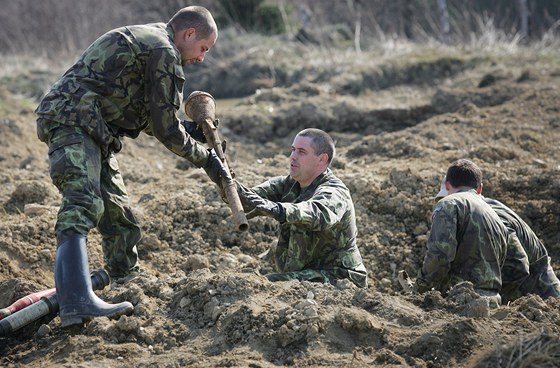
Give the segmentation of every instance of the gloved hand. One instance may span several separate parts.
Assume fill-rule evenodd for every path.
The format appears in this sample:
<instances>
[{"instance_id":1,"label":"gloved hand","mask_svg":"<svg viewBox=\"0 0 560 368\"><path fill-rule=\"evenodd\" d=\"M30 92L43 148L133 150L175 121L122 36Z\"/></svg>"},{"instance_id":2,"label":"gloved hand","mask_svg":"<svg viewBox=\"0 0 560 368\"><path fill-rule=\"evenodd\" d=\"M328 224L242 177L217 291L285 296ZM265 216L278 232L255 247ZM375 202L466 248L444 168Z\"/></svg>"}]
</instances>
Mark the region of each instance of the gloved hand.
<instances>
[{"instance_id":1,"label":"gloved hand","mask_svg":"<svg viewBox=\"0 0 560 368\"><path fill-rule=\"evenodd\" d=\"M266 216L271 217L280 222L284 222L286 219L284 208L278 203L263 198L254 192L240 184L238 186L238 193L244 208L246 207L253 208L253 210L247 214L247 220L257 216Z\"/></svg>"},{"instance_id":2,"label":"gloved hand","mask_svg":"<svg viewBox=\"0 0 560 368\"><path fill-rule=\"evenodd\" d=\"M187 133L188 134L194 139L199 142L203 143L207 143L207 140L203 132L202 128L198 126L195 122L184 120L181 123Z\"/></svg>"},{"instance_id":3,"label":"gloved hand","mask_svg":"<svg viewBox=\"0 0 560 368\"><path fill-rule=\"evenodd\" d=\"M214 150L208 150L208 158L206 163L203 168L211 180L223 191L222 180L223 177L227 177L229 174L225 169L221 160L216 154Z\"/></svg>"},{"instance_id":4,"label":"gloved hand","mask_svg":"<svg viewBox=\"0 0 560 368\"><path fill-rule=\"evenodd\" d=\"M245 212L247 213L251 211L255 208L253 204L247 201L245 193L253 191L242 184L237 180L234 180L234 181L238 195L244 211ZM227 198L223 197L224 201L228 204Z\"/></svg>"}]
</instances>

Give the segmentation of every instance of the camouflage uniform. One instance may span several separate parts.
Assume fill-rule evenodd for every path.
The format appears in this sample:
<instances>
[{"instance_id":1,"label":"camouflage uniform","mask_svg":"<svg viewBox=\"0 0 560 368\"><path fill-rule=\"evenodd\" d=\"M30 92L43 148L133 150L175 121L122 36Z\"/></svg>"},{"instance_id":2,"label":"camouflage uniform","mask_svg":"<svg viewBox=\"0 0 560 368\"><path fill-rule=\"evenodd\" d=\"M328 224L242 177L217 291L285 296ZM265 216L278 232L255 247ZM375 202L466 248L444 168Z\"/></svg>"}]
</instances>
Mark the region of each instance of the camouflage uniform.
<instances>
[{"instance_id":1,"label":"camouflage uniform","mask_svg":"<svg viewBox=\"0 0 560 368\"><path fill-rule=\"evenodd\" d=\"M545 247L526 222L524 222L519 215L502 203L496 200L488 198L483 198L494 210L498 215L504 224L511 232L515 233L522 247L527 260L527 266L529 270L529 275L521 280L515 275L524 272L517 269L509 270L504 268L502 271L503 285L502 295L505 301L513 300L523 295L531 293L539 295L543 298L552 297L560 297L560 282L553 270L550 264L550 258Z\"/></svg>"},{"instance_id":2,"label":"camouflage uniform","mask_svg":"<svg viewBox=\"0 0 560 368\"><path fill-rule=\"evenodd\" d=\"M444 293L457 283L464 281L472 282L476 291L482 295L497 296L502 284L501 275L501 268L506 257L506 251L509 233L496 214L473 189L460 189L457 193L449 195L438 202L432 216L432 225L427 245L427 252L416 285L418 291L423 292L434 288Z\"/></svg>"},{"instance_id":3,"label":"camouflage uniform","mask_svg":"<svg viewBox=\"0 0 560 368\"><path fill-rule=\"evenodd\" d=\"M362 258L356 244L357 231L353 201L349 191L342 181L335 176L329 168L319 176L306 188L301 188L298 182L287 176L273 178L262 184L252 188L258 195L271 201L278 202L283 208L287 219L280 224L280 232L274 260L278 272L265 275L273 281L293 279L334 283L336 279L348 278L359 287L367 288L367 272L362 262Z\"/></svg>"},{"instance_id":4,"label":"camouflage uniform","mask_svg":"<svg viewBox=\"0 0 560 368\"><path fill-rule=\"evenodd\" d=\"M120 138L124 136L135 138L143 131L154 136L170 150L201 167L208 158L208 150L188 135L177 116L182 100L182 92L185 79L181 63L181 55L173 43L174 35L171 27L162 23L117 28L100 37L83 53L81 57L54 85L36 108L38 138L49 145L50 176L63 196L55 230L59 242L65 235L76 234L86 235L96 225L102 235L105 260L109 272L115 275L126 274L137 267L138 259L136 245L141 237L140 228L130 209L128 196L114 154L121 149Z\"/></svg>"}]
</instances>

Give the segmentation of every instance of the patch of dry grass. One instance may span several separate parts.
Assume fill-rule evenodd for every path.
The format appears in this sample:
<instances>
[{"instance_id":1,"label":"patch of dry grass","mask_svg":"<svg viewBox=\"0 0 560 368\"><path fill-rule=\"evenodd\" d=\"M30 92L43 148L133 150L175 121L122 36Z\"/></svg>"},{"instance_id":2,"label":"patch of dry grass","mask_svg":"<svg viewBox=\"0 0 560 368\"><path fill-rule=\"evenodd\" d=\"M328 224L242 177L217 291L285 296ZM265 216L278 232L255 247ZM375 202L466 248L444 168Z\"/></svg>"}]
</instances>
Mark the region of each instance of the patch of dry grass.
<instances>
[{"instance_id":1,"label":"patch of dry grass","mask_svg":"<svg viewBox=\"0 0 560 368\"><path fill-rule=\"evenodd\" d=\"M542 331L531 335L526 335L509 345L499 347L480 362L472 367L482 368L557 368L560 361L560 337Z\"/></svg>"}]
</instances>

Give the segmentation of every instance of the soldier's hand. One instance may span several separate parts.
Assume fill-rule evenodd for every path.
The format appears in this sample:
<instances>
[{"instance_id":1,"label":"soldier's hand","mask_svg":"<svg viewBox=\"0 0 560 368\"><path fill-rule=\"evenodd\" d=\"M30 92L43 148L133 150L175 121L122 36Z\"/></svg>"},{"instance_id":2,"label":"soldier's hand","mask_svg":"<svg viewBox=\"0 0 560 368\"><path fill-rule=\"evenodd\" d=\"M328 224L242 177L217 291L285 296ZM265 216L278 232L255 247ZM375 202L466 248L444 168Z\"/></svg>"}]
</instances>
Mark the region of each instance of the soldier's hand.
<instances>
[{"instance_id":1,"label":"soldier's hand","mask_svg":"<svg viewBox=\"0 0 560 368\"><path fill-rule=\"evenodd\" d=\"M247 188L239 184L238 191L242 204L245 203L249 207L254 207L247 215L247 220L257 216L266 216L271 217L280 222L285 222L285 212L283 207L279 203L268 200L260 196L254 192Z\"/></svg>"},{"instance_id":2,"label":"soldier's hand","mask_svg":"<svg viewBox=\"0 0 560 368\"><path fill-rule=\"evenodd\" d=\"M223 191L222 178L228 177L228 173L223 165L222 161L220 159L213 150L208 150L208 158L206 163L203 168L207 174L210 179L216 184L217 184L221 191Z\"/></svg>"},{"instance_id":3,"label":"soldier's hand","mask_svg":"<svg viewBox=\"0 0 560 368\"><path fill-rule=\"evenodd\" d=\"M247 213L254 209L253 205L247 201L244 195L245 192L249 192L253 191L242 184L237 180L233 180L241 203L244 211L245 212ZM229 203L225 197L226 196L223 196L224 202Z\"/></svg>"}]
</instances>

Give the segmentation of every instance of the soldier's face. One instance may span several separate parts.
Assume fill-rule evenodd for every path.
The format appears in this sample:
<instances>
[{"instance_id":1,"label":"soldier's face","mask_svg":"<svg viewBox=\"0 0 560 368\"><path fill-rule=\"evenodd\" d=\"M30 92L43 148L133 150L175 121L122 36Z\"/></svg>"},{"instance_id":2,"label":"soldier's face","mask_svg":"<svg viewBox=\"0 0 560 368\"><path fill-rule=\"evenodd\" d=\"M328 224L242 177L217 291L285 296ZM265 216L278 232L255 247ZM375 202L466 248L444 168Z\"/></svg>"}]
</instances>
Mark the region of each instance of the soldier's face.
<instances>
[{"instance_id":1,"label":"soldier's face","mask_svg":"<svg viewBox=\"0 0 560 368\"><path fill-rule=\"evenodd\" d=\"M312 139L308 137L296 136L291 147L290 166L289 175L303 187L308 186L325 168L325 162L328 158L326 154L317 155L312 146Z\"/></svg>"},{"instance_id":2,"label":"soldier's face","mask_svg":"<svg viewBox=\"0 0 560 368\"><path fill-rule=\"evenodd\" d=\"M197 63L202 63L206 54L215 43L217 38L216 34L213 34L207 38L203 39L196 39L196 32L194 29L190 29L185 32L184 41L183 45L179 49L181 53L182 65Z\"/></svg>"}]
</instances>

